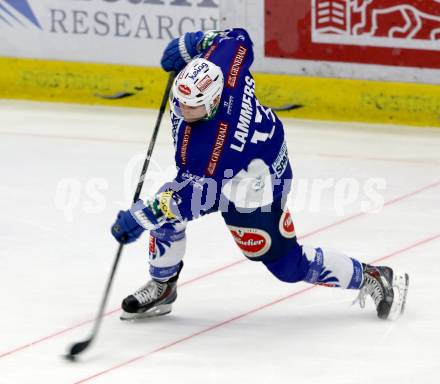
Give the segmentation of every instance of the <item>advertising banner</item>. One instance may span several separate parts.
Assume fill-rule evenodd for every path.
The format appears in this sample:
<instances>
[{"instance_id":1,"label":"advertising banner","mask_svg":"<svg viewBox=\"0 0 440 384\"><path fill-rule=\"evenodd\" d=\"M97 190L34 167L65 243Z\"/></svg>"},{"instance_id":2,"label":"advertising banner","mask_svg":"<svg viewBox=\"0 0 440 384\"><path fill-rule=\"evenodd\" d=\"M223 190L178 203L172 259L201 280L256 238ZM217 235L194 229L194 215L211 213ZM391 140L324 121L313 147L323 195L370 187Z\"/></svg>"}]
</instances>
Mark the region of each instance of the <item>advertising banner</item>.
<instances>
[{"instance_id":1,"label":"advertising banner","mask_svg":"<svg viewBox=\"0 0 440 384\"><path fill-rule=\"evenodd\" d=\"M188 31L215 29L219 28L219 13L218 0L0 0L0 56L75 61L123 64L149 66L158 66L163 49L170 40Z\"/></svg>"},{"instance_id":2,"label":"advertising banner","mask_svg":"<svg viewBox=\"0 0 440 384\"><path fill-rule=\"evenodd\" d=\"M385 65L389 66L440 69L440 0L301 0L289 1L265 0L265 57L352 63Z\"/></svg>"},{"instance_id":3,"label":"advertising banner","mask_svg":"<svg viewBox=\"0 0 440 384\"><path fill-rule=\"evenodd\" d=\"M253 41L254 61L252 68L258 85L257 92L262 102L277 109L279 113L298 118L432 126L439 126L440 94L440 27L439 16L440 0L172 0L0 0L0 98L66 102L147 108L157 108L168 76L159 66L163 50L170 40L188 31L241 27L247 29Z\"/></svg>"}]
</instances>

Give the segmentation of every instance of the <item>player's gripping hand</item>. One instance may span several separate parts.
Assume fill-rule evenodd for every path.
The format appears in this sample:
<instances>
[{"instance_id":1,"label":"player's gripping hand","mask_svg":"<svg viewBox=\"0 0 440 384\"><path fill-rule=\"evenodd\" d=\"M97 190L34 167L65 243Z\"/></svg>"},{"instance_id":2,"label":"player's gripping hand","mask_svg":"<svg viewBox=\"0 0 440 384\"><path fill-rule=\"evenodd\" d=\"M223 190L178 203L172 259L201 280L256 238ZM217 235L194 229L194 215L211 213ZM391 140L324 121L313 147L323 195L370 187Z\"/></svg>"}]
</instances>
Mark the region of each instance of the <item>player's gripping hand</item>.
<instances>
[{"instance_id":1,"label":"player's gripping hand","mask_svg":"<svg viewBox=\"0 0 440 384\"><path fill-rule=\"evenodd\" d=\"M155 229L158 223L155 213L151 209L150 205L146 205L139 199L136 203L135 202L129 210L119 212L116 220L111 229L112 234L119 243L126 244L136 241L145 229Z\"/></svg>"},{"instance_id":2,"label":"player's gripping hand","mask_svg":"<svg viewBox=\"0 0 440 384\"><path fill-rule=\"evenodd\" d=\"M168 72L173 71L180 72L191 59L199 53L198 48L198 44L204 39L204 34L201 30L197 32L190 32L186 33L179 38L175 38L169 43L164 52L161 61L161 65L164 70Z\"/></svg>"},{"instance_id":3,"label":"player's gripping hand","mask_svg":"<svg viewBox=\"0 0 440 384\"><path fill-rule=\"evenodd\" d=\"M127 244L136 241L145 229L139 225L133 217L130 211L127 211L119 211L117 218L111 229L112 234L119 243L123 244Z\"/></svg>"},{"instance_id":4,"label":"player's gripping hand","mask_svg":"<svg viewBox=\"0 0 440 384\"><path fill-rule=\"evenodd\" d=\"M119 243L126 244L136 241L140 236L144 230L153 230L158 228L167 220L176 220L178 212L177 203L177 195L171 190L167 190L157 194L152 200L147 200L145 204L140 199L127 211L120 211L114 224L111 229L112 234Z\"/></svg>"}]
</instances>

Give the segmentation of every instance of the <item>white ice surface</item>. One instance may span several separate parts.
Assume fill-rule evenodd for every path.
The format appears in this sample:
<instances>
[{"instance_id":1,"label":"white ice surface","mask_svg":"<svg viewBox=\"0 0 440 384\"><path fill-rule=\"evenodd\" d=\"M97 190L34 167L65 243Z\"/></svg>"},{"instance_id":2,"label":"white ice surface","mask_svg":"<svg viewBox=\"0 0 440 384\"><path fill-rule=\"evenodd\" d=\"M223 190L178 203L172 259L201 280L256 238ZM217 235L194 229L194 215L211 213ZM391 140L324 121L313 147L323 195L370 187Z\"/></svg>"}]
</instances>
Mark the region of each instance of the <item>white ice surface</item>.
<instances>
[{"instance_id":1,"label":"white ice surface","mask_svg":"<svg viewBox=\"0 0 440 384\"><path fill-rule=\"evenodd\" d=\"M371 302L365 310L350 305L357 293L320 287L304 291L306 284L283 284L271 276L261 264L244 260L218 214L211 215L189 225L188 246L178 299L170 316L136 323L120 322L117 309L122 299L147 280L147 236L125 248L107 309L114 312L106 317L96 342L74 365L59 358L70 343L88 337L97 310L117 246L108 230L118 210L128 206L158 112L151 111L0 101L0 297L0 384L39 383L256 383L344 384L396 383L439 384L440 373L440 129L384 127L285 120L286 134L296 180L289 206L296 206L293 215L299 237L323 228L304 239L304 243L338 249L366 263L390 255L383 263L408 272L411 279L406 314L395 322L377 320ZM358 181L361 189L370 178L378 178L387 185L380 192L389 203L375 213L362 214L363 192L350 204L341 208L338 198L347 179ZM163 122L143 196L173 175L173 153L168 121ZM336 182L337 187L325 189L319 202L311 193L311 184L321 179ZM309 187L302 205L299 185Z\"/></svg>"}]
</instances>

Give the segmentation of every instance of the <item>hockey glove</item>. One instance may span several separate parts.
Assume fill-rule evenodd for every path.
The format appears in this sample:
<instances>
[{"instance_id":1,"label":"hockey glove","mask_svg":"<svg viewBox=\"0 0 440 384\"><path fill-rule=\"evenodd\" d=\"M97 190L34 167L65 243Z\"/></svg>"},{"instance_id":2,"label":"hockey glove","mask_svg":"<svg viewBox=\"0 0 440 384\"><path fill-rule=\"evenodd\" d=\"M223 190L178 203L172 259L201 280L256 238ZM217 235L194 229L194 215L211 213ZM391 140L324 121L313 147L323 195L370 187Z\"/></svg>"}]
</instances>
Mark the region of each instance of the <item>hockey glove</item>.
<instances>
[{"instance_id":1,"label":"hockey glove","mask_svg":"<svg viewBox=\"0 0 440 384\"><path fill-rule=\"evenodd\" d=\"M145 229L155 229L158 222L150 208L143 204L142 200L139 200L133 204L129 211L119 211L116 221L111 229L112 234L119 243L126 244L136 241Z\"/></svg>"},{"instance_id":2,"label":"hockey glove","mask_svg":"<svg viewBox=\"0 0 440 384\"><path fill-rule=\"evenodd\" d=\"M201 31L196 32L190 32L186 33L179 38L173 39L167 46L163 54L161 61L161 65L164 70L168 72L173 71L180 72L192 58L199 53L198 45L204 37L204 33Z\"/></svg>"},{"instance_id":3,"label":"hockey glove","mask_svg":"<svg viewBox=\"0 0 440 384\"><path fill-rule=\"evenodd\" d=\"M111 229L112 234L119 243L126 244L136 241L140 236L144 230L153 230L158 228L167 220L176 220L176 212L178 212L176 198L173 191L169 190L160 193L151 201L146 201L146 205L140 199L127 211L120 211L114 224Z\"/></svg>"},{"instance_id":4,"label":"hockey glove","mask_svg":"<svg viewBox=\"0 0 440 384\"><path fill-rule=\"evenodd\" d=\"M127 244L133 242L137 240L144 230L144 228L139 225L133 217L130 211L119 211L116 221L113 225L111 229L112 234L119 243L123 244Z\"/></svg>"}]
</instances>

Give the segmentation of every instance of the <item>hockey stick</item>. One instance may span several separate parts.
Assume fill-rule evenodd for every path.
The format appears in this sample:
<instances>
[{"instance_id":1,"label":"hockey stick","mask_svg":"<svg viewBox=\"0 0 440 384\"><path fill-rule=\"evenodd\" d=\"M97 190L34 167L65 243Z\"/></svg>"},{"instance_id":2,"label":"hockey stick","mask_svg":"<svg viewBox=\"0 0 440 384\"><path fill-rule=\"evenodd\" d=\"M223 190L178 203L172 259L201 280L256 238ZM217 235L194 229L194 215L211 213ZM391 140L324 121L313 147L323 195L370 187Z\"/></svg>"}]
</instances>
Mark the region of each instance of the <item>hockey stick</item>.
<instances>
[{"instance_id":1,"label":"hockey stick","mask_svg":"<svg viewBox=\"0 0 440 384\"><path fill-rule=\"evenodd\" d=\"M122 99L136 95L136 91L141 91L144 89L141 87L135 87L135 91L130 92L128 91L120 91L113 94L106 95L95 93L94 96L95 96L102 99L111 100L118 100ZM285 105L278 107L269 106L271 109L277 112L280 111L288 111L301 108L305 106L298 104L285 104Z\"/></svg>"},{"instance_id":2,"label":"hockey stick","mask_svg":"<svg viewBox=\"0 0 440 384\"><path fill-rule=\"evenodd\" d=\"M65 358L71 361L75 360L77 355L87 349L96 337L98 333L103 317L107 301L114 277L124 245L125 244L119 244L110 275L108 279L98 313L91 333L88 339L71 345L69 353L65 355ZM167 103L168 95L170 91L175 74L174 72L171 72L168 78L168 80L161 104L155 127L148 149L147 153L139 179L136 191L133 198L133 202L136 202L139 198L143 185L145 177L157 137L159 129L165 109Z\"/></svg>"}]
</instances>

